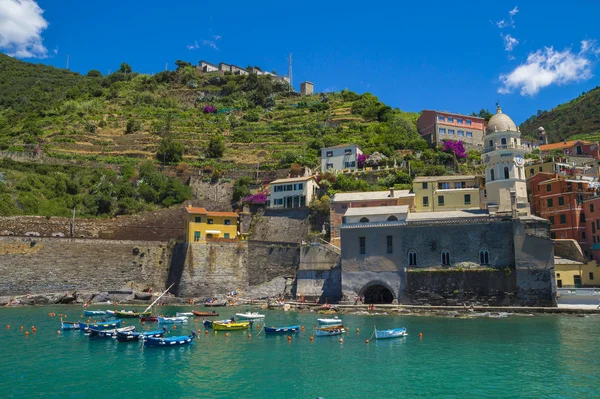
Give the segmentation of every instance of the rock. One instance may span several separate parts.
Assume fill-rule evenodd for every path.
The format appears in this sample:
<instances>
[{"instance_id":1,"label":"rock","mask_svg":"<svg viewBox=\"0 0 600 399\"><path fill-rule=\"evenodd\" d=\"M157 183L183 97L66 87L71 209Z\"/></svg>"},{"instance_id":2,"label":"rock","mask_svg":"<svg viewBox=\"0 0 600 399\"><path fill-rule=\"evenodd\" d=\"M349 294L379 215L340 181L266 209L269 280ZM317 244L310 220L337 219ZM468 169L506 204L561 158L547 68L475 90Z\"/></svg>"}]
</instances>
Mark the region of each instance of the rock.
<instances>
[{"instance_id":1,"label":"rock","mask_svg":"<svg viewBox=\"0 0 600 399\"><path fill-rule=\"evenodd\" d=\"M101 293L94 295L91 300L91 303L102 303L110 301L110 294L109 296L108 292L101 292Z\"/></svg>"},{"instance_id":2,"label":"rock","mask_svg":"<svg viewBox=\"0 0 600 399\"><path fill-rule=\"evenodd\" d=\"M115 302L126 302L131 301L135 299L135 295L133 292L129 294L122 293L124 294L111 294L110 297L110 301Z\"/></svg>"},{"instance_id":3,"label":"rock","mask_svg":"<svg viewBox=\"0 0 600 399\"><path fill-rule=\"evenodd\" d=\"M146 292L134 292L135 299L142 300L151 300L152 298L152 293Z\"/></svg>"}]
</instances>

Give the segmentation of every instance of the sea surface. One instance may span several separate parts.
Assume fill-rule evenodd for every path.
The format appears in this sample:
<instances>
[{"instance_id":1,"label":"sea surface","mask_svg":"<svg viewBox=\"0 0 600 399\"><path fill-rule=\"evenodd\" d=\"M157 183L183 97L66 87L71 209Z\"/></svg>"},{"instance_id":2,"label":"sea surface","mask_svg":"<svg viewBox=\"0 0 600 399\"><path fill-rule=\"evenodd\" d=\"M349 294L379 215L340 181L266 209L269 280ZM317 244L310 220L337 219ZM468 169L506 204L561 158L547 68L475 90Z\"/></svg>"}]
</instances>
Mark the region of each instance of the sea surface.
<instances>
[{"instance_id":1,"label":"sea surface","mask_svg":"<svg viewBox=\"0 0 600 399\"><path fill-rule=\"evenodd\" d=\"M7 398L318 398L600 398L600 316L579 317L562 315L514 316L499 319L481 318L470 319L412 316L340 315L349 330L343 337L317 337L311 342L310 337L318 314L266 310L266 325L279 326L297 324L305 326L305 331L293 335L290 342L286 336L266 336L258 329L253 329L251 339L246 331L210 333L205 335L203 325L192 317L189 324L172 331L175 335L188 334L192 328L202 330L192 346L172 348L143 348L137 343L120 343L115 340L90 340L80 331L62 331L59 336L59 317L48 317L49 312L66 314L68 320L78 320L83 309L69 306L0 309L0 397ZM374 325L381 328L407 327L409 334L406 338L375 341L372 337ZM219 308L221 316L229 317L243 308ZM162 307L160 313L171 314L191 308ZM135 319L124 319L130 324L137 324Z\"/></svg>"}]
</instances>

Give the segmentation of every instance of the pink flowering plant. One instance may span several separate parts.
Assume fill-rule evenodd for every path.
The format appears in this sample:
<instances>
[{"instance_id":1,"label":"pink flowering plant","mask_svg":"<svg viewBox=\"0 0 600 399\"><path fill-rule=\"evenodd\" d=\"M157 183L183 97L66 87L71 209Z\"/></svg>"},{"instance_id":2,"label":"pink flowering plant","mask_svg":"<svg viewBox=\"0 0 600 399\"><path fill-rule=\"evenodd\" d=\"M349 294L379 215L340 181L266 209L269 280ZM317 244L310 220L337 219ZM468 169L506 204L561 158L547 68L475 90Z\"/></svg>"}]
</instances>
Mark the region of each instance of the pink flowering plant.
<instances>
[{"instance_id":1,"label":"pink flowering plant","mask_svg":"<svg viewBox=\"0 0 600 399\"><path fill-rule=\"evenodd\" d=\"M446 140L443 145L442 150L444 152L452 154L457 158L466 158L467 154L462 141Z\"/></svg>"},{"instance_id":2,"label":"pink flowering plant","mask_svg":"<svg viewBox=\"0 0 600 399\"><path fill-rule=\"evenodd\" d=\"M369 157L368 156L363 154L359 154L357 158L357 164L358 168L363 168L365 164Z\"/></svg>"},{"instance_id":3,"label":"pink flowering plant","mask_svg":"<svg viewBox=\"0 0 600 399\"><path fill-rule=\"evenodd\" d=\"M214 107L210 105L207 105L203 108L203 112L207 114L212 113L216 113L217 111L218 110Z\"/></svg>"}]
</instances>

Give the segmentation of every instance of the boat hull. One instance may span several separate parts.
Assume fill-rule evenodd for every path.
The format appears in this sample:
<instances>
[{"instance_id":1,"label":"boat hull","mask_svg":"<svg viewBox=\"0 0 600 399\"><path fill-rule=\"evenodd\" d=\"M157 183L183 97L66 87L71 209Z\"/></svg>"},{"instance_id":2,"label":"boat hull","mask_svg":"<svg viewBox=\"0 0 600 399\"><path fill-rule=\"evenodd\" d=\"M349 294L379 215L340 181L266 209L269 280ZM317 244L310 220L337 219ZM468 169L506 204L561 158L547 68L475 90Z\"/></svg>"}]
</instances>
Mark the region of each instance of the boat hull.
<instances>
[{"instance_id":1,"label":"boat hull","mask_svg":"<svg viewBox=\"0 0 600 399\"><path fill-rule=\"evenodd\" d=\"M154 338L150 337L144 340L144 347L174 347L179 346L188 345L192 344L194 338L193 334L189 336L178 336L163 338Z\"/></svg>"},{"instance_id":2,"label":"boat hull","mask_svg":"<svg viewBox=\"0 0 600 399\"><path fill-rule=\"evenodd\" d=\"M265 334L280 334L295 333L299 331L301 326L295 325L291 326L279 327L264 327Z\"/></svg>"},{"instance_id":3,"label":"boat hull","mask_svg":"<svg viewBox=\"0 0 600 399\"><path fill-rule=\"evenodd\" d=\"M79 330L80 328L79 322L73 322L65 321L61 321L61 326L62 330Z\"/></svg>"},{"instance_id":4,"label":"boat hull","mask_svg":"<svg viewBox=\"0 0 600 399\"><path fill-rule=\"evenodd\" d=\"M212 325L212 329L216 331L228 331L245 330L249 328L250 323L248 322L231 323L227 323L213 322Z\"/></svg>"},{"instance_id":5,"label":"boat hull","mask_svg":"<svg viewBox=\"0 0 600 399\"><path fill-rule=\"evenodd\" d=\"M334 318L323 318L317 319L318 323L322 325L342 325L342 320L336 317Z\"/></svg>"},{"instance_id":6,"label":"boat hull","mask_svg":"<svg viewBox=\"0 0 600 399\"><path fill-rule=\"evenodd\" d=\"M158 316L158 323L161 324L179 324L186 323L188 322L188 318L184 316L176 317L166 317Z\"/></svg>"},{"instance_id":7,"label":"boat hull","mask_svg":"<svg viewBox=\"0 0 600 399\"><path fill-rule=\"evenodd\" d=\"M158 317L156 316L149 316L145 317L140 317L140 321L143 322L155 323L158 322Z\"/></svg>"},{"instance_id":8,"label":"boat hull","mask_svg":"<svg viewBox=\"0 0 600 399\"><path fill-rule=\"evenodd\" d=\"M405 328L398 328L394 329L380 330L375 330L375 338L379 340L380 339L387 339L404 337L408 335Z\"/></svg>"},{"instance_id":9,"label":"boat hull","mask_svg":"<svg viewBox=\"0 0 600 399\"><path fill-rule=\"evenodd\" d=\"M257 320L264 319L265 317L265 315L257 313L237 313L235 316L240 319L247 320Z\"/></svg>"},{"instance_id":10,"label":"boat hull","mask_svg":"<svg viewBox=\"0 0 600 399\"><path fill-rule=\"evenodd\" d=\"M223 301L208 302L203 305L206 307L223 307L227 305L227 301Z\"/></svg>"},{"instance_id":11,"label":"boat hull","mask_svg":"<svg viewBox=\"0 0 600 399\"><path fill-rule=\"evenodd\" d=\"M192 311L193 315L199 317L215 317L219 316L219 313L213 311L211 312L206 312Z\"/></svg>"},{"instance_id":12,"label":"boat hull","mask_svg":"<svg viewBox=\"0 0 600 399\"><path fill-rule=\"evenodd\" d=\"M118 333L121 332L125 333L126 332L131 332L135 331L136 327L134 326L129 326L124 328L114 329L106 329L102 330L98 329L90 329L89 339L93 339L116 338Z\"/></svg>"},{"instance_id":13,"label":"boat hull","mask_svg":"<svg viewBox=\"0 0 600 399\"><path fill-rule=\"evenodd\" d=\"M85 310L84 309L83 314L87 316L92 316L105 315L106 313L106 311L98 310Z\"/></svg>"},{"instance_id":14,"label":"boat hull","mask_svg":"<svg viewBox=\"0 0 600 399\"><path fill-rule=\"evenodd\" d=\"M78 322L80 331L81 330L85 331L91 329L96 329L98 330L103 329L107 329L118 328L122 325L122 320L113 320L105 322L90 323L86 323Z\"/></svg>"},{"instance_id":15,"label":"boat hull","mask_svg":"<svg viewBox=\"0 0 600 399\"><path fill-rule=\"evenodd\" d=\"M137 318L149 316L152 314L149 312L142 313L138 312L119 311L115 311L115 316L122 318Z\"/></svg>"},{"instance_id":16,"label":"boat hull","mask_svg":"<svg viewBox=\"0 0 600 399\"><path fill-rule=\"evenodd\" d=\"M116 338L120 342L135 342L141 339L154 338L159 338L164 337L165 329L161 330L142 332L138 332L134 331L126 332L117 332Z\"/></svg>"},{"instance_id":17,"label":"boat hull","mask_svg":"<svg viewBox=\"0 0 600 399\"><path fill-rule=\"evenodd\" d=\"M318 337L325 336L332 336L339 335L343 334L344 330L343 326L339 326L335 327L332 327L316 328L314 332L314 335Z\"/></svg>"}]
</instances>

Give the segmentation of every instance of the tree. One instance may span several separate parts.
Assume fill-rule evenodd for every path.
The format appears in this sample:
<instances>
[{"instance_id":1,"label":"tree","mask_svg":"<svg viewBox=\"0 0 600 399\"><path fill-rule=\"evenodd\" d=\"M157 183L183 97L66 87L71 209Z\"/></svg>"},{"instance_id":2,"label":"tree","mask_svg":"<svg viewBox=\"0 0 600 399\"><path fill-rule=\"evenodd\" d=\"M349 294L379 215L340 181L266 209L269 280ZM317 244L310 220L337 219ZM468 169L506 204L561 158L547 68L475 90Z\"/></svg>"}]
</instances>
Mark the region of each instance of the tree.
<instances>
[{"instance_id":1,"label":"tree","mask_svg":"<svg viewBox=\"0 0 600 399\"><path fill-rule=\"evenodd\" d=\"M180 60L177 60L175 63L176 67L177 65L177 70L178 72L182 69L189 66L191 66L193 65L189 62L184 61Z\"/></svg>"},{"instance_id":2,"label":"tree","mask_svg":"<svg viewBox=\"0 0 600 399\"><path fill-rule=\"evenodd\" d=\"M473 111L472 116L479 117L485 119L486 121L490 121L488 120L494 115L488 110L490 109L484 109L482 108L478 113L474 112Z\"/></svg>"},{"instance_id":3,"label":"tree","mask_svg":"<svg viewBox=\"0 0 600 399\"><path fill-rule=\"evenodd\" d=\"M89 70L87 74L88 77L101 77L103 76L101 72L97 70Z\"/></svg>"},{"instance_id":4,"label":"tree","mask_svg":"<svg viewBox=\"0 0 600 399\"><path fill-rule=\"evenodd\" d=\"M183 155L185 148L183 144L175 141L169 138L166 138L161 141L159 148L157 152L157 158L164 163L180 163L183 159Z\"/></svg>"},{"instance_id":5,"label":"tree","mask_svg":"<svg viewBox=\"0 0 600 399\"><path fill-rule=\"evenodd\" d=\"M132 67L128 64L124 62L120 65L119 73L120 72L126 74L130 74L132 71Z\"/></svg>"},{"instance_id":6,"label":"tree","mask_svg":"<svg viewBox=\"0 0 600 399\"><path fill-rule=\"evenodd\" d=\"M220 136L215 136L210 139L206 152L207 157L212 158L221 158L224 152L225 148L225 144L223 138Z\"/></svg>"}]
</instances>

